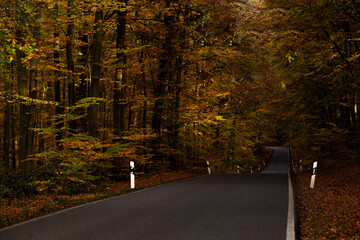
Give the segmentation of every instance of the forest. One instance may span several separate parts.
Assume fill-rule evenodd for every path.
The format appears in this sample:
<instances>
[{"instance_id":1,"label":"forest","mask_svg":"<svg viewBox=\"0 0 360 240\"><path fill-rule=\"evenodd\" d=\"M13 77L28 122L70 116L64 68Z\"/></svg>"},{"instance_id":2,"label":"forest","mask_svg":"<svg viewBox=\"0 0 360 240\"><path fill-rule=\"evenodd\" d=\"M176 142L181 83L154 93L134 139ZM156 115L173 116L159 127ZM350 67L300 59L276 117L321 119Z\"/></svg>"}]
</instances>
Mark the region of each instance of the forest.
<instances>
[{"instance_id":1,"label":"forest","mask_svg":"<svg viewBox=\"0 0 360 240\"><path fill-rule=\"evenodd\" d=\"M135 161L137 175L148 175L204 166L207 159L220 172L232 172L238 164L242 172L249 172L252 165L258 161L264 146L285 145L302 149L304 161L310 163L315 158L330 156L340 161L344 155L353 160L359 152L358 110L360 53L360 2L353 0L252 0L83 0L0 0L0 47L0 198L12 195L28 195L34 193L61 193L70 194L88 190L103 180L124 180L129 173L129 161Z\"/></svg>"}]
</instances>

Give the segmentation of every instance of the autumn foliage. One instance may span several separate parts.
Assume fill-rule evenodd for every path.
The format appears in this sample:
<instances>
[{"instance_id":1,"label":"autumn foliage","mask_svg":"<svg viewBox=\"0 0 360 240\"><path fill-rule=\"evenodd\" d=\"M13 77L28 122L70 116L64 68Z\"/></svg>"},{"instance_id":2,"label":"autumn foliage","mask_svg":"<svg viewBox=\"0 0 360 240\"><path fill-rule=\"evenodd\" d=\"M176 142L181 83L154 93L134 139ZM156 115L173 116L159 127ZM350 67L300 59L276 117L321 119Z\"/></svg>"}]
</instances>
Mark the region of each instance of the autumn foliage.
<instances>
[{"instance_id":1,"label":"autumn foliage","mask_svg":"<svg viewBox=\"0 0 360 240\"><path fill-rule=\"evenodd\" d=\"M289 0L240 1L226 0L110 0L102 1L48 0L40 1L0 0L0 198L15 199L38 194L75 194L95 191L103 182L124 180L128 175L129 161L135 161L139 175L144 176L181 170L200 169L208 159L216 172L235 172L238 165L243 172L249 172L251 166L257 165L264 146L281 145L293 146L303 150L304 162L308 167L313 160L333 159L341 163L345 155L354 165L358 163L360 133L358 119L360 55L360 6L358 1L342 0L331 1Z\"/></svg>"},{"instance_id":2,"label":"autumn foliage","mask_svg":"<svg viewBox=\"0 0 360 240\"><path fill-rule=\"evenodd\" d=\"M264 125L268 120L262 113L266 99L273 97L272 88L267 82L267 70L263 69L260 56L256 51L256 37L247 27L251 17L251 5L236 1L199 0L191 1L134 1L130 0L110 1L15 1L0 2L1 11L0 36L0 106L1 166L3 174L1 185L2 197L17 196L23 183L8 183L9 176L19 175L31 193L50 193L69 194L92 191L101 182L107 180L119 181L127 177L129 161L136 161L138 174L145 175L204 166L205 160L210 160L213 167L219 171L235 171L237 164L245 171L250 171L250 166L256 161L265 143Z\"/></svg>"}]
</instances>

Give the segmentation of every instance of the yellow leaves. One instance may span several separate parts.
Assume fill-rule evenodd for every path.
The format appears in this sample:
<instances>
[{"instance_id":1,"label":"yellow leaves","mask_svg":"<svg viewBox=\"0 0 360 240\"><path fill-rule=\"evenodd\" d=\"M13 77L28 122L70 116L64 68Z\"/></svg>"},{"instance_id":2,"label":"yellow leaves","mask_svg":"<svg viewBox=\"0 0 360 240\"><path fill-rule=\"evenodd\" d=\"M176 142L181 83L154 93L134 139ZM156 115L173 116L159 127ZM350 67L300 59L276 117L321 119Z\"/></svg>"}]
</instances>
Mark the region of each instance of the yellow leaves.
<instances>
[{"instance_id":1,"label":"yellow leaves","mask_svg":"<svg viewBox=\"0 0 360 240\"><path fill-rule=\"evenodd\" d=\"M223 116L215 116L215 120L218 121L224 121L227 120L223 118Z\"/></svg>"},{"instance_id":2,"label":"yellow leaves","mask_svg":"<svg viewBox=\"0 0 360 240\"><path fill-rule=\"evenodd\" d=\"M120 1L108 0L104 0L102 1L101 2L101 6L112 11L116 11L125 12L129 10L128 7L125 2ZM99 7L99 4L94 4L95 7Z\"/></svg>"},{"instance_id":3,"label":"yellow leaves","mask_svg":"<svg viewBox=\"0 0 360 240\"><path fill-rule=\"evenodd\" d=\"M141 141L151 139L157 136L155 135L157 134L145 134L147 135L141 134L135 134L131 135L122 137L122 139L132 141Z\"/></svg>"},{"instance_id":4,"label":"yellow leaves","mask_svg":"<svg viewBox=\"0 0 360 240\"><path fill-rule=\"evenodd\" d=\"M286 83L283 81L282 80L280 84L282 89L286 90Z\"/></svg>"},{"instance_id":5,"label":"yellow leaves","mask_svg":"<svg viewBox=\"0 0 360 240\"><path fill-rule=\"evenodd\" d=\"M75 177L69 176L68 176L65 178L71 181L81 183L85 183L85 181Z\"/></svg>"},{"instance_id":6,"label":"yellow leaves","mask_svg":"<svg viewBox=\"0 0 360 240\"><path fill-rule=\"evenodd\" d=\"M79 151L80 154L83 155L92 156L90 155L94 155L97 153L93 150L99 149L99 146L93 143L84 141L69 141L63 143L63 147L70 150L74 150Z\"/></svg>"},{"instance_id":7,"label":"yellow leaves","mask_svg":"<svg viewBox=\"0 0 360 240\"><path fill-rule=\"evenodd\" d=\"M37 99L32 98L24 96L17 94L13 94L12 97L14 99L20 102L21 102L26 105L58 105L60 104L56 102L43 100ZM2 91L4 92L0 92L0 97L6 97L6 92Z\"/></svg>"},{"instance_id":8,"label":"yellow leaves","mask_svg":"<svg viewBox=\"0 0 360 240\"><path fill-rule=\"evenodd\" d=\"M295 60L291 55L290 53L287 53L286 58L289 63L290 63Z\"/></svg>"},{"instance_id":9,"label":"yellow leaves","mask_svg":"<svg viewBox=\"0 0 360 240\"><path fill-rule=\"evenodd\" d=\"M31 53L33 54L30 54L24 59L29 60L30 60L34 58L38 58L38 60L41 56L41 54L35 53Z\"/></svg>"},{"instance_id":10,"label":"yellow leaves","mask_svg":"<svg viewBox=\"0 0 360 240\"><path fill-rule=\"evenodd\" d=\"M198 125L202 126L215 125L219 124L219 122L226 121L226 120L223 116L217 115L208 115L210 116L206 116L208 117L204 119L200 119L194 122L195 123Z\"/></svg>"},{"instance_id":11,"label":"yellow leaves","mask_svg":"<svg viewBox=\"0 0 360 240\"><path fill-rule=\"evenodd\" d=\"M357 51L356 53L352 55L352 56L347 59L349 62L355 61L355 60L359 59L360 55L359 51L358 53Z\"/></svg>"},{"instance_id":12,"label":"yellow leaves","mask_svg":"<svg viewBox=\"0 0 360 240\"><path fill-rule=\"evenodd\" d=\"M339 54L338 53L334 53L330 56L330 60L334 59L335 58L339 57Z\"/></svg>"}]
</instances>

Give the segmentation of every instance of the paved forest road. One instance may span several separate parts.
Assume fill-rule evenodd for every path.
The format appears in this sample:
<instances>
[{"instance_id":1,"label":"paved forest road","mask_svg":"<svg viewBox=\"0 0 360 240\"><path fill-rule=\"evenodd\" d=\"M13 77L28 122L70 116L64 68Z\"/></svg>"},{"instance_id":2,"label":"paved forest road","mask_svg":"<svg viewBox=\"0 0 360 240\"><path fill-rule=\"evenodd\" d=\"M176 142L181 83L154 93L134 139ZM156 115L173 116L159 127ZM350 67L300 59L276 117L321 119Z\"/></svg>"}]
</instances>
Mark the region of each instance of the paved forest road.
<instances>
[{"instance_id":1,"label":"paved forest road","mask_svg":"<svg viewBox=\"0 0 360 240\"><path fill-rule=\"evenodd\" d=\"M262 174L214 175L201 177L172 183L78 207L12 227L0 230L0 240L19 240L23 239L46 240L58 239L65 240L111 240L213 240L233 240L237 239L252 240L279 240L286 239L288 200L287 149L276 148L268 169Z\"/></svg>"}]
</instances>

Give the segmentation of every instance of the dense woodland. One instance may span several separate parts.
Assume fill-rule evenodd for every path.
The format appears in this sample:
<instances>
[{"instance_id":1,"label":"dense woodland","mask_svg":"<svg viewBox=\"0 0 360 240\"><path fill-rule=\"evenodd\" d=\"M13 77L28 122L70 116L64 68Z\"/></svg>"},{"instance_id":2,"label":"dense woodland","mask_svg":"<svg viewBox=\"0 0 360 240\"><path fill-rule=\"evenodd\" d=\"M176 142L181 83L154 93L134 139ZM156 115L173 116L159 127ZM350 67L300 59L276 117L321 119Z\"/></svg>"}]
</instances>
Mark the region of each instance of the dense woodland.
<instances>
[{"instance_id":1,"label":"dense woodland","mask_svg":"<svg viewBox=\"0 0 360 240\"><path fill-rule=\"evenodd\" d=\"M358 150L358 108L359 85L357 81L359 66L360 3L355 0L275 0L255 1L223 0L92 0L86 1L66 0L1 0L0 45L0 154L2 182L7 183L15 173L39 191L68 192L87 190L96 182L106 179L118 180L127 176L129 160L136 161L138 174L150 174L200 166L207 160L222 171L229 171L237 165L247 172L264 146L286 144L307 150L306 160L311 161L316 157L327 155L356 154Z\"/></svg>"}]
</instances>

